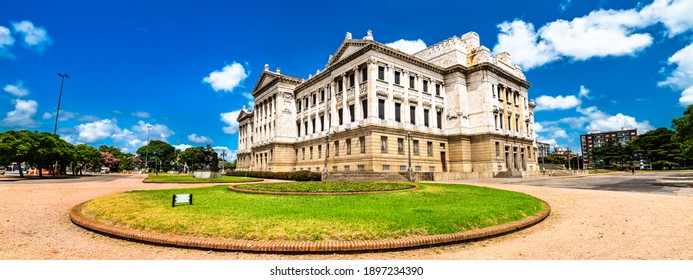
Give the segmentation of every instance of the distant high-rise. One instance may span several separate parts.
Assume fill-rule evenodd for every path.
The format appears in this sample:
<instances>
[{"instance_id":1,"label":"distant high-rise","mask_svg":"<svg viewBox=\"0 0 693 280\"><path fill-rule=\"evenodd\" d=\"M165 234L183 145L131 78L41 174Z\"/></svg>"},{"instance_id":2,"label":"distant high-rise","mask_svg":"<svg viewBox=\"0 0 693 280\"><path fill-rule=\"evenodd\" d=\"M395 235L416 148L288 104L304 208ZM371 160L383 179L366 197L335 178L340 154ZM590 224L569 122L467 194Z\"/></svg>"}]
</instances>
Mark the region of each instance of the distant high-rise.
<instances>
[{"instance_id":1,"label":"distant high-rise","mask_svg":"<svg viewBox=\"0 0 693 280\"><path fill-rule=\"evenodd\" d=\"M582 155L586 166L592 167L595 162L591 155L592 155L594 149L602 146L607 143L608 140L613 139L617 143L624 145L637 137L637 130L633 129L622 128L620 131L612 131L608 132L592 131L586 134L580 136Z\"/></svg>"}]
</instances>

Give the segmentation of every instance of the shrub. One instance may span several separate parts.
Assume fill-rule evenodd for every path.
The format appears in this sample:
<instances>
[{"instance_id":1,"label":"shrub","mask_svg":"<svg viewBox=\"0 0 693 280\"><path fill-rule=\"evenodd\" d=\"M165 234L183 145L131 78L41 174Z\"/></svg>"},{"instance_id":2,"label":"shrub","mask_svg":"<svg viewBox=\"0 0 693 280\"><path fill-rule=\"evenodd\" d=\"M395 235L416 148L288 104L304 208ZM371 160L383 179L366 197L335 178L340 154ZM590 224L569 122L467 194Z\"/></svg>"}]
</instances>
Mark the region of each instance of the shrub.
<instances>
[{"instance_id":1,"label":"shrub","mask_svg":"<svg viewBox=\"0 0 693 280\"><path fill-rule=\"evenodd\" d=\"M241 176L258 178L275 179L287 180L302 181L321 181L321 174L317 172L304 171L286 172L280 172L258 171L237 171L227 170L225 174L228 176Z\"/></svg>"}]
</instances>

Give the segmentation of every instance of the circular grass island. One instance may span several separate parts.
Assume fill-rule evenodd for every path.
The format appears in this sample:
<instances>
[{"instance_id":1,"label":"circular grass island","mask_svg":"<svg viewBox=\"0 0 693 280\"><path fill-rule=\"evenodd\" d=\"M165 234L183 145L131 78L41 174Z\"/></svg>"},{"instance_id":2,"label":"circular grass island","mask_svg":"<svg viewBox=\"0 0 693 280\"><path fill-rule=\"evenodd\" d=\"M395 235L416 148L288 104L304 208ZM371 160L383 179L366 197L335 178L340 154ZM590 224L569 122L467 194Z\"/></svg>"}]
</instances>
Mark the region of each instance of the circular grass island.
<instances>
[{"instance_id":1,"label":"circular grass island","mask_svg":"<svg viewBox=\"0 0 693 280\"><path fill-rule=\"evenodd\" d=\"M426 183L417 183L419 189L413 190L344 196L334 195L314 195L310 196L251 194L229 191L226 185L191 189L134 191L101 197L75 206L70 213L72 221L83 227L108 234L141 241L180 246L223 250L281 252L326 252L383 250L427 246L476 239L506 233L538 223L551 212L548 204L527 194L475 186ZM190 192L194 197L193 205L179 205L171 207L172 195ZM331 184L336 185L350 183L322 182L316 186Z\"/></svg>"},{"instance_id":2,"label":"circular grass island","mask_svg":"<svg viewBox=\"0 0 693 280\"><path fill-rule=\"evenodd\" d=\"M312 195L341 195L364 194L370 194L384 192L393 192L407 190L417 189L417 186L409 183L370 182L283 182L281 183L271 183L249 184L233 185L228 187L230 190L238 192L259 194Z\"/></svg>"}]
</instances>

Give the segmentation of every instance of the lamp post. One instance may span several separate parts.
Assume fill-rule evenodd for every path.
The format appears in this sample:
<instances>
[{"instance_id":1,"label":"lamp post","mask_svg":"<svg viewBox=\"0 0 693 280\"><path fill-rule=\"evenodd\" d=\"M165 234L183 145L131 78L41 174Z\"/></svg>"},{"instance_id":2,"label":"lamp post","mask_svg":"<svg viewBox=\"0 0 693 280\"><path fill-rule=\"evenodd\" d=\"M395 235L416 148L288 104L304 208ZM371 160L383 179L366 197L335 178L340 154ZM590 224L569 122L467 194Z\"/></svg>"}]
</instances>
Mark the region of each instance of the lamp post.
<instances>
[{"instance_id":1,"label":"lamp post","mask_svg":"<svg viewBox=\"0 0 693 280\"><path fill-rule=\"evenodd\" d=\"M148 173L148 156L149 152L150 136L150 130L152 126L151 125L147 125L147 145L145 157L145 168L147 171Z\"/></svg>"},{"instance_id":2,"label":"lamp post","mask_svg":"<svg viewBox=\"0 0 693 280\"><path fill-rule=\"evenodd\" d=\"M412 137L410 131L407 131L406 138L408 145L408 177L409 181L413 181L412 179L412 175L411 156L411 143Z\"/></svg>"},{"instance_id":3,"label":"lamp post","mask_svg":"<svg viewBox=\"0 0 693 280\"><path fill-rule=\"evenodd\" d=\"M226 172L224 170L224 168L225 158L226 154L225 150L222 150L221 154L222 158L222 173Z\"/></svg>"},{"instance_id":4,"label":"lamp post","mask_svg":"<svg viewBox=\"0 0 693 280\"><path fill-rule=\"evenodd\" d=\"M62 92L64 81L65 78L69 78L69 76L70 75L66 74L57 73L60 78L61 76L61 83L59 96L58 105L56 113L56 119L54 127L54 134L56 134L57 130L57 126L59 113L61 101Z\"/></svg>"},{"instance_id":5,"label":"lamp post","mask_svg":"<svg viewBox=\"0 0 693 280\"><path fill-rule=\"evenodd\" d=\"M328 174L327 167L329 155L329 143L330 139L329 128L328 129L325 137L326 149L325 160L324 164L323 173L323 179L327 177Z\"/></svg>"}]
</instances>

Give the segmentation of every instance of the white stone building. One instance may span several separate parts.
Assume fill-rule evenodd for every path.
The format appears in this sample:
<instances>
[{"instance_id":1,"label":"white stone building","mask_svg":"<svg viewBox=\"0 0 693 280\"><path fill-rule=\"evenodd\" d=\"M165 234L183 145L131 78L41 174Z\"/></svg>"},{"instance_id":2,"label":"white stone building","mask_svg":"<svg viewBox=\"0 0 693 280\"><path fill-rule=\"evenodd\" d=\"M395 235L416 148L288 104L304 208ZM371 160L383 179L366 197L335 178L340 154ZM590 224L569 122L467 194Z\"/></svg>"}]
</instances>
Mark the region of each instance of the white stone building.
<instances>
[{"instance_id":1,"label":"white stone building","mask_svg":"<svg viewBox=\"0 0 693 280\"><path fill-rule=\"evenodd\" d=\"M519 175L529 175L538 171L534 127L534 103L528 99L528 83L520 68L512 63L509 53L501 53L494 57L487 47L481 46L478 35L471 31L460 38L455 36L412 55L376 42L370 30L363 39L353 39L350 32L324 68L306 80L271 71L266 66L252 92L256 102L253 110L243 109L239 116L238 170L292 171L297 170L352 172L356 171L407 172L410 151L413 172L434 172L436 179L448 179ZM408 131L412 139L406 137Z\"/></svg>"}]
</instances>

